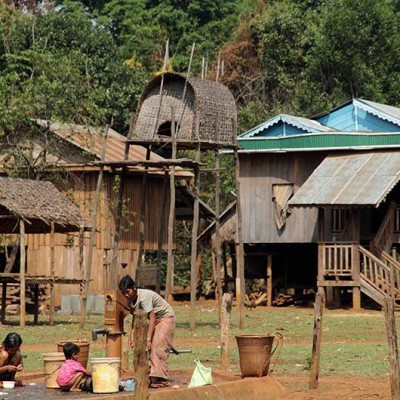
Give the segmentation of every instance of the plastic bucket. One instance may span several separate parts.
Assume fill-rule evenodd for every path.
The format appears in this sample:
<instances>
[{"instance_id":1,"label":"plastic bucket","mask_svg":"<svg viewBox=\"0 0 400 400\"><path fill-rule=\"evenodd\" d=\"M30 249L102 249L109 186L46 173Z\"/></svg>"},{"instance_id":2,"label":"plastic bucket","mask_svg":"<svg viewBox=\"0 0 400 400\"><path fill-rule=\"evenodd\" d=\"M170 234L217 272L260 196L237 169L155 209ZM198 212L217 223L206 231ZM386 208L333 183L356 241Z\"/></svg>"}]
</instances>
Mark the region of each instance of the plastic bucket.
<instances>
[{"instance_id":1,"label":"plastic bucket","mask_svg":"<svg viewBox=\"0 0 400 400\"><path fill-rule=\"evenodd\" d=\"M242 377L260 377L268 375L271 356L275 351L281 339L274 334L269 334L267 335L238 335L236 338L239 354L239 360L241 373ZM273 349L274 340L277 339L277 345Z\"/></svg>"},{"instance_id":2,"label":"plastic bucket","mask_svg":"<svg viewBox=\"0 0 400 400\"><path fill-rule=\"evenodd\" d=\"M120 358L104 357L106 358L93 358L90 360L92 372L93 393L115 393L119 391L120 371L120 365L121 361Z\"/></svg>"},{"instance_id":3,"label":"plastic bucket","mask_svg":"<svg viewBox=\"0 0 400 400\"><path fill-rule=\"evenodd\" d=\"M44 353L43 355L45 380L46 388L60 388L56 381L59 369L65 360L64 354L60 352L54 352L50 353Z\"/></svg>"},{"instance_id":4,"label":"plastic bucket","mask_svg":"<svg viewBox=\"0 0 400 400\"><path fill-rule=\"evenodd\" d=\"M74 343L80 347L80 352L78 357L78 361L83 365L83 367L87 368L88 361L89 355L90 341L81 339L76 339L74 340L68 340L57 342L57 351L59 352L63 352L63 347L65 343L70 342Z\"/></svg>"}]
</instances>

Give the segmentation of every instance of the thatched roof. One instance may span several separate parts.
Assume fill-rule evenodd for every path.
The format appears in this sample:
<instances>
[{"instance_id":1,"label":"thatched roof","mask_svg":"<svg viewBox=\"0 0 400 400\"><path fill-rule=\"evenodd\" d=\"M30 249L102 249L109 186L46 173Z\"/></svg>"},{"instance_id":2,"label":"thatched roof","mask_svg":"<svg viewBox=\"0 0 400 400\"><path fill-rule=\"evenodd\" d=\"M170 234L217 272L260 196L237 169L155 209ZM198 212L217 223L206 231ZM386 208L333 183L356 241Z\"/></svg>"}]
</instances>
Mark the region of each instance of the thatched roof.
<instances>
[{"instance_id":1,"label":"thatched roof","mask_svg":"<svg viewBox=\"0 0 400 400\"><path fill-rule=\"evenodd\" d=\"M25 179L16 179L0 177L0 233L19 233L18 220L21 218L26 221L25 228L26 233L47 233L51 231L51 223L55 222L55 232L66 232L77 231L86 224L78 207L61 194L52 183L43 181L36 181Z\"/></svg>"},{"instance_id":2,"label":"thatched roof","mask_svg":"<svg viewBox=\"0 0 400 400\"><path fill-rule=\"evenodd\" d=\"M237 112L234 97L227 87L218 82L192 77L187 78L177 73L167 73L158 76L148 83L142 94L139 104L139 111L134 132L134 137L147 142L167 140L171 135L172 109L174 113L174 120L177 125L177 143L184 143L187 147L191 142L194 144L200 142L206 145L234 145L236 141L236 130ZM199 124L198 137L196 126L197 120ZM160 96L161 84L163 89Z\"/></svg>"}]
</instances>

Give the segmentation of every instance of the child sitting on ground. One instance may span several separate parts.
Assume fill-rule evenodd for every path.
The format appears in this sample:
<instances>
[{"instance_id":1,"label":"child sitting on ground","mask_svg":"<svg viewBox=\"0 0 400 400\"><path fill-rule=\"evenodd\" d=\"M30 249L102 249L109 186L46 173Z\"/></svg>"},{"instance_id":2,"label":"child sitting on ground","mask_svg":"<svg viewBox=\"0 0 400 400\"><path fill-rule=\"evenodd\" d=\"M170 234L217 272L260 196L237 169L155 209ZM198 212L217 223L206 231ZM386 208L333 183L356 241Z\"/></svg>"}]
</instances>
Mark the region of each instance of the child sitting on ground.
<instances>
[{"instance_id":1,"label":"child sitting on ground","mask_svg":"<svg viewBox=\"0 0 400 400\"><path fill-rule=\"evenodd\" d=\"M66 342L63 347L63 351L66 359L60 368L57 377L56 381L57 383L63 391L78 391L85 387L85 382L86 378L91 376L91 373L86 370L82 365L82 364L77 361L80 350L79 346L74 343L70 342Z\"/></svg>"}]
</instances>

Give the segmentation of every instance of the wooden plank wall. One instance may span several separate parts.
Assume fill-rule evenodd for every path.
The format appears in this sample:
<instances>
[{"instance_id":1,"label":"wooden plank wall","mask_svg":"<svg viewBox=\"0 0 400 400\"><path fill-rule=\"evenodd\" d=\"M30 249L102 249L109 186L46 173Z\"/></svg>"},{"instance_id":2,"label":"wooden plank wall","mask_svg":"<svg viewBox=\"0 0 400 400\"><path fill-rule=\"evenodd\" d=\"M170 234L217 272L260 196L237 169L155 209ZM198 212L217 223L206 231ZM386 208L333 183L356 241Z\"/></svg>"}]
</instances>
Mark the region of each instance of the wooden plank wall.
<instances>
[{"instance_id":1,"label":"wooden plank wall","mask_svg":"<svg viewBox=\"0 0 400 400\"><path fill-rule=\"evenodd\" d=\"M324 158L324 154L319 152L311 153L306 153L252 154L240 154L240 178L242 202L243 224L243 237L244 243L309 243L317 240L317 231L316 227L318 210L309 208L295 208L290 215L282 232L278 231L274 218L274 205L272 199L272 184L294 183L294 194Z\"/></svg>"},{"instance_id":2,"label":"wooden plank wall","mask_svg":"<svg viewBox=\"0 0 400 400\"><path fill-rule=\"evenodd\" d=\"M117 192L114 187L114 176L108 173L104 176L97 218L97 230L93 257L92 276L96 277L90 285L88 292L98 294L104 291L112 255L113 238L115 226L115 208ZM137 262L139 243L140 208L142 192L142 175L128 177L124 198L124 208L123 231L121 237L119 259L119 265L123 263L127 264L126 268L118 272L119 275L135 273ZM81 279L82 274L79 268L79 233L55 234L55 244L56 276ZM146 206L145 225L145 250L156 250L158 243L163 186L162 178L154 178L149 176ZM50 267L50 235L36 234L28 236L27 246L28 274L49 275ZM71 188L69 192L73 193L75 202L90 222L97 177L97 173L87 173L82 175L77 179L71 179ZM79 294L79 285L56 285L56 305L61 305L61 296L67 294ZM85 261L88 250L89 240L89 233L85 233L84 246ZM167 223L165 223L164 240L163 248L167 249ZM167 211L169 207L167 203Z\"/></svg>"}]
</instances>

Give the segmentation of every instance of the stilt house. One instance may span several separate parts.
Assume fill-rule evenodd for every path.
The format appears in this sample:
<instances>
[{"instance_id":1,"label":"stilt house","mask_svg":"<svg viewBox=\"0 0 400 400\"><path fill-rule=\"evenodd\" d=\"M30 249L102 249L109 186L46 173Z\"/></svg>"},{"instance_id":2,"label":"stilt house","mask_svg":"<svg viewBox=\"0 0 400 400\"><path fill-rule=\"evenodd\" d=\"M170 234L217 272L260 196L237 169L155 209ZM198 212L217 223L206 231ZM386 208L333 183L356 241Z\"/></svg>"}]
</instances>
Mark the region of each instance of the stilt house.
<instances>
[{"instance_id":1,"label":"stilt house","mask_svg":"<svg viewBox=\"0 0 400 400\"><path fill-rule=\"evenodd\" d=\"M129 273L134 275L137 263L140 233L139 229L142 197L145 196L145 202L151 206L146 208L144 218L144 250L157 251L159 245L160 229L164 231L162 247L165 251L167 244L167 215L162 214L163 198L169 203L168 186L164 182L168 168L163 163L163 158L151 152L150 160L155 164L147 168L148 180L147 188L144 194L142 182L145 168L141 162L146 160L146 148L134 145L130 146L128 158L129 166L123 165L126 138L109 128L105 149L105 163L100 163L104 140L104 130L68 124L51 123L39 120L37 134L26 134L22 131L4 138L0 147L0 162L3 174L22 174L35 179L49 179L77 205L89 222L92 218L100 167L104 167L95 222L96 230L89 294L102 294L109 282L113 243L116 223L117 185L123 167L126 175L123 198L122 228L118 254L119 274ZM71 279L82 279L82 273L80 269L79 234L57 233L55 237L55 275ZM27 273L33 275L44 275L49 271L50 255L49 235L35 233L29 236L27 243ZM56 304L60 306L62 294L79 294L79 287L56 285ZM177 166L176 174L180 180L186 181L192 177L192 173ZM84 259L87 260L90 242L89 233L84 236ZM185 210L177 209L177 215L190 215L184 204ZM15 264L14 269L20 268Z\"/></svg>"},{"instance_id":2,"label":"stilt house","mask_svg":"<svg viewBox=\"0 0 400 400\"><path fill-rule=\"evenodd\" d=\"M329 301L344 301L349 298L355 308L360 307L361 292L381 305L385 295L398 296L400 288L400 266L395 252L400 242L400 185L400 109L360 99L354 99L340 107L309 119L285 115L280 115L239 136L240 177L243 224L243 241L245 245L247 277L266 278L268 290L268 304L272 306L274 297L280 292L314 290L318 287L326 288Z\"/></svg>"}]
</instances>

